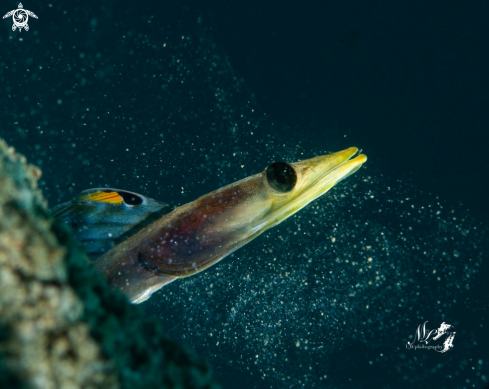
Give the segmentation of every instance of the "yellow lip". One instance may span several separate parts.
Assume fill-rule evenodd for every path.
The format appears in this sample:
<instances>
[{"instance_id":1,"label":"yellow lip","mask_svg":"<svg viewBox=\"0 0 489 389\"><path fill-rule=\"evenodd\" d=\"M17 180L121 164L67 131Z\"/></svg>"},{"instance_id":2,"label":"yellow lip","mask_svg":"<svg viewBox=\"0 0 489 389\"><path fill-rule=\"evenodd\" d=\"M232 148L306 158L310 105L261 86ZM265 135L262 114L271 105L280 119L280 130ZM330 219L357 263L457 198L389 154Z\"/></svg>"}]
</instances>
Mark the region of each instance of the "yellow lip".
<instances>
[{"instance_id":1,"label":"yellow lip","mask_svg":"<svg viewBox=\"0 0 489 389\"><path fill-rule=\"evenodd\" d=\"M352 159L350 159L358 153L356 146L351 148L338 152L295 163L291 165L301 174L303 182L301 187L297 193L297 200L308 203L326 192L339 182L357 171L367 159L366 155L361 154Z\"/></svg>"}]
</instances>

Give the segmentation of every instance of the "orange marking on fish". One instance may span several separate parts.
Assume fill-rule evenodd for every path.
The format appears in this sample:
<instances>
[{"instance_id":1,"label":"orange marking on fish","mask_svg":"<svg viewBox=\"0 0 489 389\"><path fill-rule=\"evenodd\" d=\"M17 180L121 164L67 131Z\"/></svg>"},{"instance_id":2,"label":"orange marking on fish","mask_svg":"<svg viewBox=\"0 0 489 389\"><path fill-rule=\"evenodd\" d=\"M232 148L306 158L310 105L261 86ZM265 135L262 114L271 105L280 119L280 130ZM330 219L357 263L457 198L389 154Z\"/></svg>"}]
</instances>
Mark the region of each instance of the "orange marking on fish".
<instances>
[{"instance_id":1,"label":"orange marking on fish","mask_svg":"<svg viewBox=\"0 0 489 389\"><path fill-rule=\"evenodd\" d=\"M116 204L122 204L123 200L121 196L116 192L110 192L98 191L96 192L87 194L80 197L79 200L84 201L91 201L107 203Z\"/></svg>"}]
</instances>

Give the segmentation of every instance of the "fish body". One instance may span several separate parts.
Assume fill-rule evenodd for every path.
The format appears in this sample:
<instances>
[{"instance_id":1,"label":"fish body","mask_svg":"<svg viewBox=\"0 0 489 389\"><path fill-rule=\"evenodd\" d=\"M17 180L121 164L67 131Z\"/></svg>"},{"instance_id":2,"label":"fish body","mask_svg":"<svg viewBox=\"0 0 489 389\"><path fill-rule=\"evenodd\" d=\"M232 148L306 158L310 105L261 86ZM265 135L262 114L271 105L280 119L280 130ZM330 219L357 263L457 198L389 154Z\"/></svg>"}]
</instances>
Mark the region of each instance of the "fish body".
<instances>
[{"instance_id":1,"label":"fish body","mask_svg":"<svg viewBox=\"0 0 489 389\"><path fill-rule=\"evenodd\" d=\"M145 301L157 290L178 278L187 277L204 270L244 245L268 229L280 223L329 190L340 181L357 171L367 159L363 154L357 155L357 148L350 148L342 151L294 163L274 162L261 173L246 178L219 189L173 210L167 205L134 193L113 189L94 189L83 192L72 201L53 208L53 215L73 225L76 236L86 243L92 256L98 255L108 248L107 252L94 260L94 265L106 278L111 285L120 290L134 303ZM124 199L125 192L138 203L129 208ZM103 244L104 240L110 240L110 247ZM77 210L81 204L85 211Z\"/></svg>"}]
</instances>

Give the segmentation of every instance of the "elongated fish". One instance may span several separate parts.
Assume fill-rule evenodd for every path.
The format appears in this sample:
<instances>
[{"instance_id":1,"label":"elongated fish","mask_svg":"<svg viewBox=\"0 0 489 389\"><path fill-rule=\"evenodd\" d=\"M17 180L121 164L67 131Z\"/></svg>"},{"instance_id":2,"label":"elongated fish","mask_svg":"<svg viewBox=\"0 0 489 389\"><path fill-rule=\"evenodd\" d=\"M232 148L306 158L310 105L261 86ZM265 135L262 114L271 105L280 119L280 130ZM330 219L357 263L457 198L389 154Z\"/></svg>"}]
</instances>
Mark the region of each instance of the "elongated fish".
<instances>
[{"instance_id":1,"label":"elongated fish","mask_svg":"<svg viewBox=\"0 0 489 389\"><path fill-rule=\"evenodd\" d=\"M107 188L90 189L81 193L69 202L56 206L52 211L53 215L71 225L78 238L86 245L95 267L104 275L109 283L123 292L134 303L144 302L157 290L176 279L190 276L208 268L270 228L280 223L329 190L340 181L357 171L367 159L366 155L358 154L357 148L350 148L342 151L294 163L274 162L261 173L243 179L203 196L192 202L173 209L165 204L132 192Z\"/></svg>"}]
</instances>

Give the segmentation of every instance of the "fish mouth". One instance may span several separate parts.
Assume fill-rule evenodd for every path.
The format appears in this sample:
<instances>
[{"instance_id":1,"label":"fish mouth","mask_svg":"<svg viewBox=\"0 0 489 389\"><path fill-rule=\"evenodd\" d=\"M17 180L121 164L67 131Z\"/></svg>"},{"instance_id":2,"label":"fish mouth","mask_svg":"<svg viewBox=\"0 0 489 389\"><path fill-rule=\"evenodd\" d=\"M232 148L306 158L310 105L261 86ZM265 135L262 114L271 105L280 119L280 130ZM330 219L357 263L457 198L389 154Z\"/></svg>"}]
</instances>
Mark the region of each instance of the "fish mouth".
<instances>
[{"instance_id":1,"label":"fish mouth","mask_svg":"<svg viewBox=\"0 0 489 389\"><path fill-rule=\"evenodd\" d=\"M367 160L366 155L360 154L358 148L353 147L334 153L291 164L302 176L302 181L301 190L297 194L297 200L305 201L309 202L320 196L329 190L340 181L355 173Z\"/></svg>"},{"instance_id":2,"label":"fish mouth","mask_svg":"<svg viewBox=\"0 0 489 389\"><path fill-rule=\"evenodd\" d=\"M299 178L297 187L286 198L278 199L275 205L270 211L268 220L261 224L261 228L267 229L276 225L294 214L314 200L324 194L332 188L338 183L354 173L365 163L367 159L366 155L360 153L357 147L352 147L341 151L290 164L297 173Z\"/></svg>"}]
</instances>

